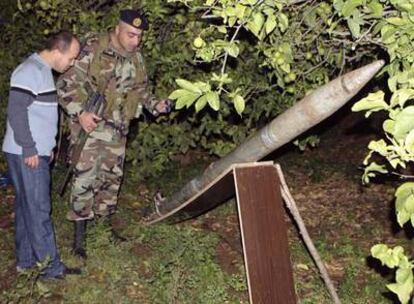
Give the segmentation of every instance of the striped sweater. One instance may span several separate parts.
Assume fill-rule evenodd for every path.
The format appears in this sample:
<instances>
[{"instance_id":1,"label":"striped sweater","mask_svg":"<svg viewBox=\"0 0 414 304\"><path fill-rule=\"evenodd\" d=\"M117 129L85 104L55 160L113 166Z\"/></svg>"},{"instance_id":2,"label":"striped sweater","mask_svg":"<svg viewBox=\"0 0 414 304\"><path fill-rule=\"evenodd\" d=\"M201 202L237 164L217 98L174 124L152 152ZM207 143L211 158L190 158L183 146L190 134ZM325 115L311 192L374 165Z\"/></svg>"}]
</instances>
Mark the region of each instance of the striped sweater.
<instances>
[{"instance_id":1,"label":"striped sweater","mask_svg":"<svg viewBox=\"0 0 414 304\"><path fill-rule=\"evenodd\" d=\"M58 107L56 89L51 68L37 53L34 53L15 69L12 75L10 83L10 91L7 112L7 127L5 137L3 143L3 151L9 153L21 155L27 157L37 155L49 156L56 143L56 138L58 126Z\"/></svg>"}]
</instances>

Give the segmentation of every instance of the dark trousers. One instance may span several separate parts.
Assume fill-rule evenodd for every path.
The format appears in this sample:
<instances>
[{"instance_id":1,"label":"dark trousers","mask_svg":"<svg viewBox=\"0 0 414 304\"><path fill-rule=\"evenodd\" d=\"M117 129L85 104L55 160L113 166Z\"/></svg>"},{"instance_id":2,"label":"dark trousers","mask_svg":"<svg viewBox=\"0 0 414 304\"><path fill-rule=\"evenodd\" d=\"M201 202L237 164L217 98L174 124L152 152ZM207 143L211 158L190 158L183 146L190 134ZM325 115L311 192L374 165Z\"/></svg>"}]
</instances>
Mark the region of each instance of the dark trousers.
<instances>
[{"instance_id":1,"label":"dark trousers","mask_svg":"<svg viewBox=\"0 0 414 304\"><path fill-rule=\"evenodd\" d=\"M44 271L44 277L52 277L62 274L65 268L60 259L56 244L54 231L50 215L51 211L50 188L50 176L49 157L39 156L39 166L33 170L24 164L24 158L20 155L5 153L10 175L16 192L15 203L15 238L17 267L23 269L33 267L37 262L41 262L48 258L50 259L50 263Z\"/></svg>"}]
</instances>

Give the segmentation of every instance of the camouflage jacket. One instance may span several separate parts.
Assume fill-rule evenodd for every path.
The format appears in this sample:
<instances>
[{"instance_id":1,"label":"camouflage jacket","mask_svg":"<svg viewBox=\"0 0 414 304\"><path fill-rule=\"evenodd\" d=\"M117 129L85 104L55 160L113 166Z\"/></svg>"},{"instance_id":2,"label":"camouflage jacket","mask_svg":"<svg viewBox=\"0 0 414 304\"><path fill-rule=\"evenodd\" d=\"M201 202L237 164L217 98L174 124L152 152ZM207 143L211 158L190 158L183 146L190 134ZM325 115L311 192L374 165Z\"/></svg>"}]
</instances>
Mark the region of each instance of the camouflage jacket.
<instances>
[{"instance_id":1,"label":"camouflage jacket","mask_svg":"<svg viewBox=\"0 0 414 304\"><path fill-rule=\"evenodd\" d=\"M130 120L140 116L143 106L153 114L157 100L147 90L147 76L142 55L139 51L129 56L122 55L111 45L109 32L103 34L90 34L85 41L80 54L73 67L61 76L58 81L57 86L59 97L59 103L71 119L71 130L79 129L79 126L72 126L77 124L77 116L83 109L88 99L88 95L85 84L89 83L92 88L105 96L106 103L102 121L98 125L97 129L89 136L107 141L113 141L116 132L122 129L125 136L127 132Z\"/></svg>"}]
</instances>

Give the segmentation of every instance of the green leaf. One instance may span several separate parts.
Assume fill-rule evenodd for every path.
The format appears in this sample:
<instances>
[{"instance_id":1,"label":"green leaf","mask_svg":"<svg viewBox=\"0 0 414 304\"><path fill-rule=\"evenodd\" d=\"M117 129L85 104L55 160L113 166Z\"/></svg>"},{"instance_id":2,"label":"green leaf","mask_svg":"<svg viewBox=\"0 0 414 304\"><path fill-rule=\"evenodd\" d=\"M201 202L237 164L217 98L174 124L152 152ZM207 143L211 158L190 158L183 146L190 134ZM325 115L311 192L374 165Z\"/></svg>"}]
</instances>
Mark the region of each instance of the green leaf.
<instances>
[{"instance_id":1,"label":"green leaf","mask_svg":"<svg viewBox=\"0 0 414 304\"><path fill-rule=\"evenodd\" d=\"M40 281L36 281L36 285L40 294L43 295L49 294L50 290L47 285L46 285Z\"/></svg>"},{"instance_id":2,"label":"green leaf","mask_svg":"<svg viewBox=\"0 0 414 304\"><path fill-rule=\"evenodd\" d=\"M275 28L277 24L276 21L276 19L274 15L270 15L267 19L266 21L265 28L266 34L268 34L272 32Z\"/></svg>"},{"instance_id":3,"label":"green leaf","mask_svg":"<svg viewBox=\"0 0 414 304\"><path fill-rule=\"evenodd\" d=\"M372 171L384 174L387 173L388 173L388 171L384 165L380 165L375 162L373 162L369 164L370 165L366 167L366 170L372 172Z\"/></svg>"},{"instance_id":4,"label":"green leaf","mask_svg":"<svg viewBox=\"0 0 414 304\"><path fill-rule=\"evenodd\" d=\"M227 30L226 26L222 25L224 26L219 26L218 25L217 30L221 33L227 34Z\"/></svg>"},{"instance_id":5,"label":"green leaf","mask_svg":"<svg viewBox=\"0 0 414 304\"><path fill-rule=\"evenodd\" d=\"M405 137L410 131L414 129L414 106L409 106L405 108L395 116L395 123L394 130L393 134L396 139L405 139Z\"/></svg>"},{"instance_id":6,"label":"green leaf","mask_svg":"<svg viewBox=\"0 0 414 304\"><path fill-rule=\"evenodd\" d=\"M228 21L228 25L231 27L233 27L235 24L237 20L238 19L234 16L232 17L230 17Z\"/></svg>"},{"instance_id":7,"label":"green leaf","mask_svg":"<svg viewBox=\"0 0 414 304\"><path fill-rule=\"evenodd\" d=\"M413 273L411 268L402 268L400 267L396 272L396 282L399 283L404 283L408 280L413 280Z\"/></svg>"},{"instance_id":8,"label":"green leaf","mask_svg":"<svg viewBox=\"0 0 414 304\"><path fill-rule=\"evenodd\" d=\"M211 89L211 87L209 83L203 82L195 82L194 85L200 90L204 93L210 91Z\"/></svg>"},{"instance_id":9,"label":"green leaf","mask_svg":"<svg viewBox=\"0 0 414 304\"><path fill-rule=\"evenodd\" d=\"M279 27L282 32L285 32L289 25L289 21L287 16L285 14L281 13L278 15L279 23Z\"/></svg>"},{"instance_id":10,"label":"green leaf","mask_svg":"<svg viewBox=\"0 0 414 304\"><path fill-rule=\"evenodd\" d=\"M286 73L290 73L291 69L291 68L290 64L286 63L285 63L281 65L280 64L280 68Z\"/></svg>"},{"instance_id":11,"label":"green leaf","mask_svg":"<svg viewBox=\"0 0 414 304\"><path fill-rule=\"evenodd\" d=\"M235 58L239 55L239 49L237 45L235 44L237 43L232 43L225 49L228 51L229 55Z\"/></svg>"},{"instance_id":12,"label":"green leaf","mask_svg":"<svg viewBox=\"0 0 414 304\"><path fill-rule=\"evenodd\" d=\"M256 4L257 0L241 0L240 3L243 4L244 4L252 6Z\"/></svg>"},{"instance_id":13,"label":"green leaf","mask_svg":"<svg viewBox=\"0 0 414 304\"><path fill-rule=\"evenodd\" d=\"M405 223L409 221L410 219L410 215L407 211L403 210L402 210L398 212L397 213L397 221L400 226L403 227Z\"/></svg>"},{"instance_id":14,"label":"green leaf","mask_svg":"<svg viewBox=\"0 0 414 304\"><path fill-rule=\"evenodd\" d=\"M383 11L383 7L379 1L377 0L373 0L367 5L371 12L372 17L377 18L381 18L382 16Z\"/></svg>"},{"instance_id":15,"label":"green leaf","mask_svg":"<svg viewBox=\"0 0 414 304\"><path fill-rule=\"evenodd\" d=\"M394 92L394 93L391 98L390 105L393 107L397 105L398 105L401 107L403 107L404 106L406 101L412 99L414 96L414 89L404 88L406 89L400 89Z\"/></svg>"},{"instance_id":16,"label":"green leaf","mask_svg":"<svg viewBox=\"0 0 414 304\"><path fill-rule=\"evenodd\" d=\"M22 12L23 10L22 3L21 5L21 0L17 0L17 4L18 10Z\"/></svg>"},{"instance_id":17,"label":"green leaf","mask_svg":"<svg viewBox=\"0 0 414 304\"><path fill-rule=\"evenodd\" d=\"M390 44L394 42L395 40L395 34L398 30L397 28L389 25L386 25L382 27L381 32L381 38L382 42L386 44Z\"/></svg>"},{"instance_id":18,"label":"green leaf","mask_svg":"<svg viewBox=\"0 0 414 304\"><path fill-rule=\"evenodd\" d=\"M410 215L411 216L414 212L414 196L412 195L408 197L405 201L404 208Z\"/></svg>"},{"instance_id":19,"label":"green leaf","mask_svg":"<svg viewBox=\"0 0 414 304\"><path fill-rule=\"evenodd\" d=\"M395 125L395 121L391 119L388 119L384 121L383 126L383 130L388 133L391 134L395 133L394 132Z\"/></svg>"},{"instance_id":20,"label":"green leaf","mask_svg":"<svg viewBox=\"0 0 414 304\"><path fill-rule=\"evenodd\" d=\"M371 162L365 169L362 178L362 180L364 184L368 184L370 180L370 178L373 178L379 173L383 174L388 172L388 171L384 165L380 165L375 162Z\"/></svg>"},{"instance_id":21,"label":"green leaf","mask_svg":"<svg viewBox=\"0 0 414 304\"><path fill-rule=\"evenodd\" d=\"M245 108L245 101L243 97L239 95L236 95L233 100L235 108L238 114L241 115Z\"/></svg>"},{"instance_id":22,"label":"green leaf","mask_svg":"<svg viewBox=\"0 0 414 304\"><path fill-rule=\"evenodd\" d=\"M345 1L341 11L344 17L348 17L352 15L356 11L357 7L363 3L363 1L361 0L348 0L346 1Z\"/></svg>"},{"instance_id":23,"label":"green leaf","mask_svg":"<svg viewBox=\"0 0 414 304\"><path fill-rule=\"evenodd\" d=\"M388 152L388 147L386 142L382 139L377 141L373 140L369 142L368 147L371 150L380 154L381 155L385 156Z\"/></svg>"},{"instance_id":24,"label":"green leaf","mask_svg":"<svg viewBox=\"0 0 414 304\"><path fill-rule=\"evenodd\" d=\"M242 5L243 4L238 3L235 8L236 9L235 13L237 17L237 18L242 19L244 18L246 10L246 6Z\"/></svg>"},{"instance_id":25,"label":"green leaf","mask_svg":"<svg viewBox=\"0 0 414 304\"><path fill-rule=\"evenodd\" d=\"M371 93L366 97L362 99L358 102L354 104L351 110L355 112L362 111L367 111L366 115L364 116L368 117L374 112L380 111L381 110L385 110L389 108L388 104L384 101L384 95L385 95L383 91L377 91L379 92Z\"/></svg>"},{"instance_id":26,"label":"green leaf","mask_svg":"<svg viewBox=\"0 0 414 304\"><path fill-rule=\"evenodd\" d=\"M173 91L168 97L168 98L173 100L177 99L182 96L187 95L192 92L190 92L184 89L180 89Z\"/></svg>"},{"instance_id":27,"label":"green leaf","mask_svg":"<svg viewBox=\"0 0 414 304\"><path fill-rule=\"evenodd\" d=\"M405 183L404 183L398 187L394 195L396 196L394 197L406 196L414 194L414 182L407 182Z\"/></svg>"},{"instance_id":28,"label":"green leaf","mask_svg":"<svg viewBox=\"0 0 414 304\"><path fill-rule=\"evenodd\" d=\"M391 18L387 18L386 21L391 24L397 26L402 26L408 24L409 21L406 19L401 18L397 17L389 17Z\"/></svg>"},{"instance_id":29,"label":"green leaf","mask_svg":"<svg viewBox=\"0 0 414 304\"><path fill-rule=\"evenodd\" d=\"M181 97L177 99L175 108L178 110L184 107L185 105L188 109L192 104L200 95L198 94L190 93L190 94L182 96Z\"/></svg>"},{"instance_id":30,"label":"green leaf","mask_svg":"<svg viewBox=\"0 0 414 304\"><path fill-rule=\"evenodd\" d=\"M176 83L182 88L188 91L196 93L201 94L202 92L199 88L192 83L184 79L176 79Z\"/></svg>"},{"instance_id":31,"label":"green leaf","mask_svg":"<svg viewBox=\"0 0 414 304\"><path fill-rule=\"evenodd\" d=\"M204 95L198 99L195 105L195 109L197 113L198 112L204 108L208 101L207 96L207 94Z\"/></svg>"},{"instance_id":32,"label":"green leaf","mask_svg":"<svg viewBox=\"0 0 414 304\"><path fill-rule=\"evenodd\" d=\"M354 18L349 18L348 20L347 18L347 23L350 30L352 34L355 38L358 38L360 36L360 32L361 32L359 21L358 23Z\"/></svg>"},{"instance_id":33,"label":"green leaf","mask_svg":"<svg viewBox=\"0 0 414 304\"><path fill-rule=\"evenodd\" d=\"M401 284L397 283L391 284L386 285L389 290L396 294L397 294L398 298L401 303L402 304L406 304L409 302L411 295L414 286L412 281L405 281L405 282Z\"/></svg>"},{"instance_id":34,"label":"green leaf","mask_svg":"<svg viewBox=\"0 0 414 304\"><path fill-rule=\"evenodd\" d=\"M206 97L210 106L213 110L218 111L220 107L220 103L219 96L217 92L209 92L205 95L208 97Z\"/></svg>"},{"instance_id":35,"label":"green leaf","mask_svg":"<svg viewBox=\"0 0 414 304\"><path fill-rule=\"evenodd\" d=\"M387 245L382 244L378 244L371 247L371 254L373 257L381 260L387 253L389 248L388 247Z\"/></svg>"},{"instance_id":36,"label":"green leaf","mask_svg":"<svg viewBox=\"0 0 414 304\"><path fill-rule=\"evenodd\" d=\"M414 130L411 130L408 134L405 139L404 146L405 149L410 153L414 154Z\"/></svg>"},{"instance_id":37,"label":"green leaf","mask_svg":"<svg viewBox=\"0 0 414 304\"><path fill-rule=\"evenodd\" d=\"M410 219L413 213L414 209L414 182L406 182L397 188L395 194L396 198L395 203L395 207L397 214L397 220L401 227Z\"/></svg>"},{"instance_id":38,"label":"green leaf","mask_svg":"<svg viewBox=\"0 0 414 304\"><path fill-rule=\"evenodd\" d=\"M253 15L253 19L249 20L247 24L247 28L257 37L259 37L260 33L260 31L262 28L265 21L264 18L263 14L259 12L258 12Z\"/></svg>"}]
</instances>

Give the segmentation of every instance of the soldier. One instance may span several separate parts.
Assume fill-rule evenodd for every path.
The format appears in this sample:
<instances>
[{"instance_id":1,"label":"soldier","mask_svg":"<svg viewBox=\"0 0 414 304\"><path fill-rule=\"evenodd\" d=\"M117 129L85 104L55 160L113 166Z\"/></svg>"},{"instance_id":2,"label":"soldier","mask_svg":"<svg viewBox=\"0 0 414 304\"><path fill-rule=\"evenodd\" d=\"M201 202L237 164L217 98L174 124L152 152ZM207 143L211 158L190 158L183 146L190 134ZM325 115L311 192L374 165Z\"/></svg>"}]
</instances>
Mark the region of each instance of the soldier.
<instances>
[{"instance_id":1,"label":"soldier","mask_svg":"<svg viewBox=\"0 0 414 304\"><path fill-rule=\"evenodd\" d=\"M86 253L84 246L86 227L86 222L97 216L104 217L110 223L110 217L115 213L120 185L122 180L125 155L126 138L130 121L140 116L144 107L154 115L170 112L170 104L168 100L157 100L147 92L147 78L143 58L140 49L143 31L148 29L148 24L146 18L140 10L127 9L120 12L120 20L114 30L107 33L88 35L79 57L75 63L74 67L62 76L58 84L59 103L70 117L71 141L72 145L82 127L89 135L78 163L75 168L70 197L71 211L67 214L68 219L75 222L75 234L73 248L73 254L86 259ZM101 117L83 110L88 97L88 86L97 92L104 95L106 101L104 113ZM111 229L113 239L120 241L126 240Z\"/></svg>"}]
</instances>

